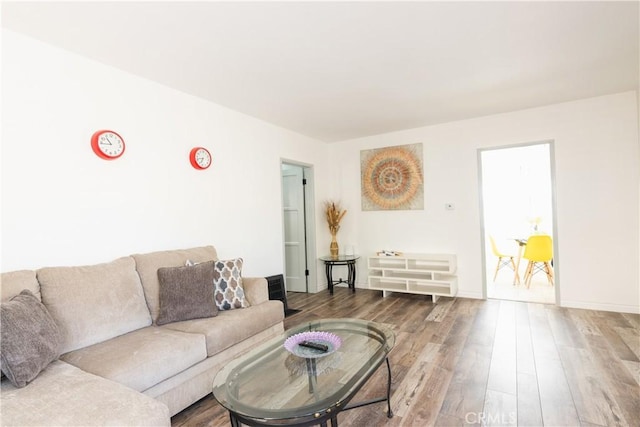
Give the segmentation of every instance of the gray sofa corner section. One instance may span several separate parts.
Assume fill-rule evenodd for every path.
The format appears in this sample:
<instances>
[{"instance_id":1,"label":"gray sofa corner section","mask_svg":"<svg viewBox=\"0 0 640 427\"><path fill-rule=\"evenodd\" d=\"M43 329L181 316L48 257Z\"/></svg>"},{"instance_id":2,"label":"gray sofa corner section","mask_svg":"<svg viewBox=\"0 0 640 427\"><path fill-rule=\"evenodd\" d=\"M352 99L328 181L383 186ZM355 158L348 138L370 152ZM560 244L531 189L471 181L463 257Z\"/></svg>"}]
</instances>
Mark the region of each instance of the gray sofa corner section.
<instances>
[{"instance_id":1,"label":"gray sofa corner section","mask_svg":"<svg viewBox=\"0 0 640 427\"><path fill-rule=\"evenodd\" d=\"M25 388L16 388L6 379L2 380L1 388L0 413L3 426L134 426L170 426L170 416L168 407L159 401L120 384L86 372L62 361L54 361Z\"/></svg>"},{"instance_id":2,"label":"gray sofa corner section","mask_svg":"<svg viewBox=\"0 0 640 427\"><path fill-rule=\"evenodd\" d=\"M187 259L198 262L218 259L213 245L188 249L162 251L119 258L109 263L74 267L46 267L35 271L25 270L0 274L2 301L6 301L24 289L29 289L42 301L64 333L62 357L48 366L24 388L16 388L6 378L2 379L0 398L0 426L83 426L106 425L129 426L170 426L170 417L210 393L213 379L219 370L229 362L253 347L284 332L284 311L281 301L269 301L267 280L263 278L243 277L244 288L251 307L220 312L216 317L190 320L154 326L159 304L157 268L182 266Z\"/></svg>"}]
</instances>

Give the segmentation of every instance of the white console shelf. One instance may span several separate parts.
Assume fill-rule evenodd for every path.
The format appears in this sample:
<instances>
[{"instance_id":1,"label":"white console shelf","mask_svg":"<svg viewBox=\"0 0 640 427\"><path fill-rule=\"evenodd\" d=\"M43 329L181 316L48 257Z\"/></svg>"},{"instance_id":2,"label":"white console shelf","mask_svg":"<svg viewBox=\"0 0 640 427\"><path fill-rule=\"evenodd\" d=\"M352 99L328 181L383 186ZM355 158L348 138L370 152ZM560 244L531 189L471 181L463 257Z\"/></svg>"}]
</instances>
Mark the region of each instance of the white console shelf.
<instances>
[{"instance_id":1,"label":"white console shelf","mask_svg":"<svg viewBox=\"0 0 640 427\"><path fill-rule=\"evenodd\" d=\"M383 297L387 296L388 292L400 292L418 294L432 295L433 302L436 302L439 296L455 296L457 292L456 261L456 254L404 254L400 256L383 256L373 255L368 258L368 284L370 289L383 291Z\"/></svg>"}]
</instances>

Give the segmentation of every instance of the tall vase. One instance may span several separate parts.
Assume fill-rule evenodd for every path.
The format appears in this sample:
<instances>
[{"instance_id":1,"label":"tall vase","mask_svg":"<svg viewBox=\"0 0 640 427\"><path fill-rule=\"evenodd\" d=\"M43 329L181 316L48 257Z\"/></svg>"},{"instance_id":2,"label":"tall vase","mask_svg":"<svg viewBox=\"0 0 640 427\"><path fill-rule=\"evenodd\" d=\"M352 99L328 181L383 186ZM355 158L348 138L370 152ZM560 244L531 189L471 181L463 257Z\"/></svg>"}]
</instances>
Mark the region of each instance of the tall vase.
<instances>
[{"instance_id":1,"label":"tall vase","mask_svg":"<svg viewBox=\"0 0 640 427\"><path fill-rule=\"evenodd\" d=\"M338 244L336 239L336 235L334 232L332 235L332 239L330 245L330 255L333 257L337 257L339 252L339 249Z\"/></svg>"}]
</instances>

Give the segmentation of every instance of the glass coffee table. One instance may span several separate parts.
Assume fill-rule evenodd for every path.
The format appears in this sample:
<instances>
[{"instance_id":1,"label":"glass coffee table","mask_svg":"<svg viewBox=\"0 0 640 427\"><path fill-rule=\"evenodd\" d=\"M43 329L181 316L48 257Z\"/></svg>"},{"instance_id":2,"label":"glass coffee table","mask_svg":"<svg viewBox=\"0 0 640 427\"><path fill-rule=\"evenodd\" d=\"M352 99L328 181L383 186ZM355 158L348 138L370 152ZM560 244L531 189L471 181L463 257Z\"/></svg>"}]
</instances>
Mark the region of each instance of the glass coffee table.
<instances>
[{"instance_id":1,"label":"glass coffee table","mask_svg":"<svg viewBox=\"0 0 640 427\"><path fill-rule=\"evenodd\" d=\"M301 426L317 424L325 426L329 420L332 426L338 426L337 414L342 411L380 402L387 401L387 417L393 417L390 404L391 373L388 354L395 344L395 335L391 329L379 323L356 319L324 319L303 324L286 331L280 336L258 346L239 358L231 362L218 373L214 379L213 394L217 401L229 411L232 426L243 424L254 426ZM352 398L385 361L387 368L387 381L386 396L350 404ZM327 346L325 351L299 345L300 340Z\"/></svg>"}]
</instances>

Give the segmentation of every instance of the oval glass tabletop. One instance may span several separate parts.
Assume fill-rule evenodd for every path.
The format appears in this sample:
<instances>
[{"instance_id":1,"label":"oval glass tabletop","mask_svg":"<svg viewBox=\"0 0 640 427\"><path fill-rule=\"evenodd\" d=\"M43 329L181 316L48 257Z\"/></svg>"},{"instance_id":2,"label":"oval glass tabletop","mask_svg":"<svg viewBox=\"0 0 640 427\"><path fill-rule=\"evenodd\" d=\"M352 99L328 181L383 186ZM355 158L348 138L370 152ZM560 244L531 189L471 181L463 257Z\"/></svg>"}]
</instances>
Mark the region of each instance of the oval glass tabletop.
<instances>
[{"instance_id":1,"label":"oval glass tabletop","mask_svg":"<svg viewBox=\"0 0 640 427\"><path fill-rule=\"evenodd\" d=\"M286 331L280 336L262 344L224 367L214 379L213 393L216 400L233 414L257 420L293 420L311 417L344 408L351 398L386 359L395 342L395 335L391 329L379 323L356 319L324 319L303 324ZM323 357L306 358L293 353L283 346L288 337L308 331L322 331L337 335L342 343L337 350Z\"/></svg>"}]
</instances>

